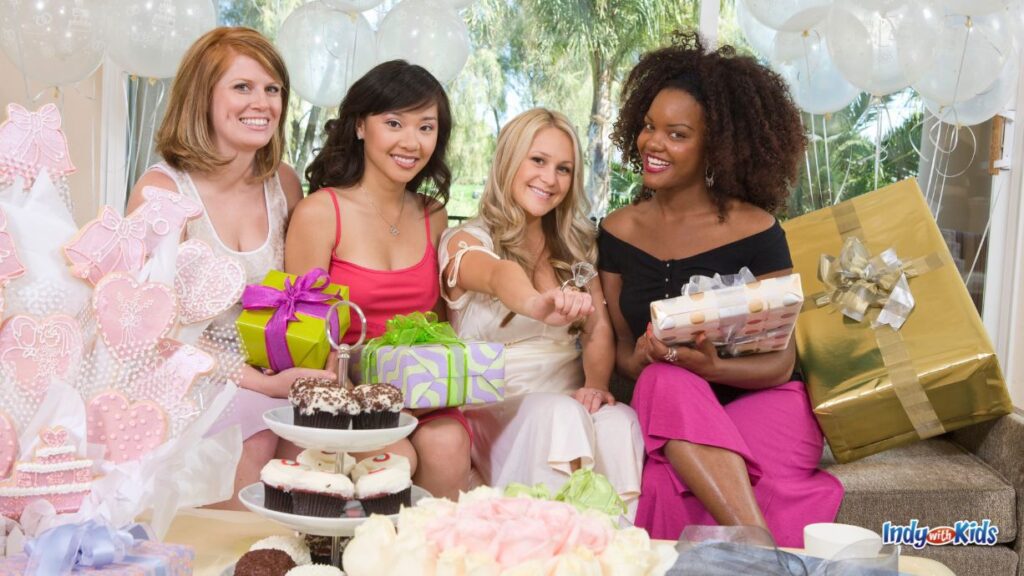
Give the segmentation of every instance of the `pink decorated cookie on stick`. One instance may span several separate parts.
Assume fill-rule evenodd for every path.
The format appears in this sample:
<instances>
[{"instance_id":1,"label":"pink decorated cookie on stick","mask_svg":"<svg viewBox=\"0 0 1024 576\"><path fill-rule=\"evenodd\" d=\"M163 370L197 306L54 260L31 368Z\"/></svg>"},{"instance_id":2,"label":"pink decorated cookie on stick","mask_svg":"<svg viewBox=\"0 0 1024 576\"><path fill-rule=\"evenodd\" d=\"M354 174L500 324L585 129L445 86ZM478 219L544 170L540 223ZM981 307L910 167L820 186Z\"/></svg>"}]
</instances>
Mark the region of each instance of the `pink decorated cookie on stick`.
<instances>
[{"instance_id":1,"label":"pink decorated cookie on stick","mask_svg":"<svg viewBox=\"0 0 1024 576\"><path fill-rule=\"evenodd\" d=\"M25 188L29 188L41 169L46 167L51 177L55 178L74 172L75 168L71 162L66 137L60 128L62 120L56 104L46 104L34 113L17 104L12 103L7 106L8 118L0 127L0 175L8 179L23 176Z\"/></svg>"},{"instance_id":2,"label":"pink decorated cookie on stick","mask_svg":"<svg viewBox=\"0 0 1024 576\"><path fill-rule=\"evenodd\" d=\"M83 341L79 324L75 319L65 315L55 315L39 319L24 314L10 317L0 328L0 373L12 376L17 387L22 393L30 395L42 395L53 379L62 380L67 378L71 370L77 367L82 353Z\"/></svg>"},{"instance_id":3,"label":"pink decorated cookie on stick","mask_svg":"<svg viewBox=\"0 0 1024 576\"><path fill-rule=\"evenodd\" d=\"M86 224L73 239L64 245L64 253L71 266L72 274L95 285L106 275L115 272L134 272L142 269L147 254L146 243L146 223L141 219L124 218L110 206L104 206L99 217Z\"/></svg>"},{"instance_id":4,"label":"pink decorated cookie on stick","mask_svg":"<svg viewBox=\"0 0 1024 576\"><path fill-rule=\"evenodd\" d=\"M176 319L176 299L170 288L163 284L151 282L140 283L128 275L115 273L107 275L97 284L93 297L93 304L99 334L114 356L123 361L135 357L141 351L154 349L160 339L166 337L173 327Z\"/></svg>"},{"instance_id":5,"label":"pink decorated cookie on stick","mask_svg":"<svg viewBox=\"0 0 1024 576\"><path fill-rule=\"evenodd\" d=\"M145 221L146 227L145 243L147 251L152 251L165 238L170 235L179 239L187 221L202 214L202 205L198 202L179 193L157 187L147 186L142 191L145 202L129 215L129 219Z\"/></svg>"},{"instance_id":6,"label":"pink decorated cookie on stick","mask_svg":"<svg viewBox=\"0 0 1024 576\"><path fill-rule=\"evenodd\" d=\"M0 209L0 288L9 281L24 274L25 269L18 257L13 237L6 230L7 219L4 211Z\"/></svg>"},{"instance_id":7,"label":"pink decorated cookie on stick","mask_svg":"<svg viewBox=\"0 0 1024 576\"><path fill-rule=\"evenodd\" d=\"M40 433L41 444L36 448L32 460L27 462L16 462L10 478L0 483L0 515L17 520L27 505L37 500L48 500L58 513L70 513L78 510L84 497L90 492L93 480L91 460L78 457L77 450L71 441L67 430L61 427L45 428Z\"/></svg>"},{"instance_id":8,"label":"pink decorated cookie on stick","mask_svg":"<svg viewBox=\"0 0 1024 576\"><path fill-rule=\"evenodd\" d=\"M93 398L87 405L87 434L89 443L105 446L105 458L111 462L118 463L138 460L162 444L167 436L167 420L163 409L154 402L148 401L130 402L126 396L116 391L107 391Z\"/></svg>"}]
</instances>

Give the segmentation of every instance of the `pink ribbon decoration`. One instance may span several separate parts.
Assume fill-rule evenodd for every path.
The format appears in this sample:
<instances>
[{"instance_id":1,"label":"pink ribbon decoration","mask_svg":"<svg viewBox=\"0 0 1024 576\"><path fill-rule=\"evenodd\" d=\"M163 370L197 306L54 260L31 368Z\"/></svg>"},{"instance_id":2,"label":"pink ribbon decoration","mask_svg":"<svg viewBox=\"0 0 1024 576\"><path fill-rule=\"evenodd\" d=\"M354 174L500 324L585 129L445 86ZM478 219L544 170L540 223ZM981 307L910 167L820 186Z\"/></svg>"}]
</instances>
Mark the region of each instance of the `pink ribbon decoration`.
<instances>
[{"instance_id":1,"label":"pink ribbon decoration","mask_svg":"<svg viewBox=\"0 0 1024 576\"><path fill-rule=\"evenodd\" d=\"M73 268L75 274L90 281L94 284L108 273L119 271L136 271L142 268L146 255L146 221L123 217L109 206L105 206L99 218L88 223L73 240L64 245L65 253Z\"/></svg>"},{"instance_id":2,"label":"pink ribbon decoration","mask_svg":"<svg viewBox=\"0 0 1024 576\"><path fill-rule=\"evenodd\" d=\"M17 104L11 102L8 106L8 120L0 126L0 173L12 174L20 174L28 180L33 180L41 168L47 168L53 178L76 171L70 160L70 155L66 138L60 128L62 120L56 104L47 104L34 113Z\"/></svg>"},{"instance_id":3,"label":"pink ribbon decoration","mask_svg":"<svg viewBox=\"0 0 1024 576\"><path fill-rule=\"evenodd\" d=\"M286 277L284 289L279 289L263 285L248 285L242 295L242 307L247 310L272 308L276 309L267 324L265 330L266 347L271 369L277 372L294 366L287 344L286 335L288 323L299 320L295 313L301 312L306 315L323 318L329 323L332 335L338 338L340 329L337 314L326 319L330 300L339 298L338 295L324 293L330 282L328 274L323 268L316 268L294 280Z\"/></svg>"}]
</instances>

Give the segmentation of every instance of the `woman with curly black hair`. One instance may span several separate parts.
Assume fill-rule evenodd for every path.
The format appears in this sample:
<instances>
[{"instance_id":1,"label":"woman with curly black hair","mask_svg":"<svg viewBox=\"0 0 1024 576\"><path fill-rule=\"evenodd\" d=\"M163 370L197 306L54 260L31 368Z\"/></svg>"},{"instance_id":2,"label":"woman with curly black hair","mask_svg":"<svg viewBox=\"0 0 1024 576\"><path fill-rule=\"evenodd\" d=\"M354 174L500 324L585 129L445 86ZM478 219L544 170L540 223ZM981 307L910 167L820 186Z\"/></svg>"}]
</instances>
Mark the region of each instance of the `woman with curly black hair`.
<instances>
[{"instance_id":1,"label":"woman with curly black hair","mask_svg":"<svg viewBox=\"0 0 1024 576\"><path fill-rule=\"evenodd\" d=\"M794 379L795 349L735 358L720 358L711 342L701 338L695 347L665 345L650 332L650 302L678 295L691 275L736 274L744 265L760 278L789 274L792 264L784 232L771 213L782 206L796 176L805 141L798 113L781 78L749 57L739 55L729 46L707 53L697 33L679 33L671 46L646 54L629 75L623 89L623 105L613 135L626 161L643 175L644 190L632 204L613 213L602 224L599 240L601 278L616 334L617 368L624 376L637 380L632 403L641 423L647 455L636 522L657 538L676 539L687 524L753 525L769 529L780 546L802 546L805 524L833 520L842 497L842 486L835 478L817 468L824 442L801 381Z\"/></svg>"}]
</instances>

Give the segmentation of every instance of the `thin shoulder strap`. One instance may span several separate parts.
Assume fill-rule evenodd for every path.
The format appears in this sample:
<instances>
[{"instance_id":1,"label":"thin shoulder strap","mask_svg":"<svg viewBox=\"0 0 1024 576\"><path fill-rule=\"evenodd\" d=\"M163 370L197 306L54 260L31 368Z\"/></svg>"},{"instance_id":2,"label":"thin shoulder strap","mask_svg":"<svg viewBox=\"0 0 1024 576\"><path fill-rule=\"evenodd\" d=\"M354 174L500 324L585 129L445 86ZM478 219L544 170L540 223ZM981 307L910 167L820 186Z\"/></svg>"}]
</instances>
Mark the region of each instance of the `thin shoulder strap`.
<instances>
[{"instance_id":1,"label":"thin shoulder strap","mask_svg":"<svg viewBox=\"0 0 1024 576\"><path fill-rule=\"evenodd\" d=\"M488 255L495 259L502 259L491 250L483 246L475 245L469 245L464 241L459 241L458 245L459 249L453 257L451 266L449 269L448 276L446 280L446 284L448 288L454 288L457 283L458 273L464 256L471 252L480 252Z\"/></svg>"},{"instance_id":2,"label":"thin shoulder strap","mask_svg":"<svg viewBox=\"0 0 1024 576\"><path fill-rule=\"evenodd\" d=\"M325 191L330 197L333 203L336 219L336 227L335 242L332 251L332 256L340 243L341 231L341 219L340 208L337 196L333 190L329 189L324 189Z\"/></svg>"},{"instance_id":3,"label":"thin shoulder strap","mask_svg":"<svg viewBox=\"0 0 1024 576\"><path fill-rule=\"evenodd\" d=\"M430 246L431 244L431 236L430 219L429 208L427 203L425 200L423 209L424 211L424 218L425 222L426 234L427 245Z\"/></svg>"}]
</instances>

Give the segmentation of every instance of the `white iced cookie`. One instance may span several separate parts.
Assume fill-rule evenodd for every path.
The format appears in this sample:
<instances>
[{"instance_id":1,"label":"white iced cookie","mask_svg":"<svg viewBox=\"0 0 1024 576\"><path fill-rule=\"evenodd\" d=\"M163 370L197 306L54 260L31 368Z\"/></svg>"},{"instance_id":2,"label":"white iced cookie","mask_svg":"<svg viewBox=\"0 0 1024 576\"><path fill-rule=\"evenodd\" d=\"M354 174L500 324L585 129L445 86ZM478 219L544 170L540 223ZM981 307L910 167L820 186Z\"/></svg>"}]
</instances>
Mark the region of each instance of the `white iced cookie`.
<instances>
[{"instance_id":1,"label":"white iced cookie","mask_svg":"<svg viewBox=\"0 0 1024 576\"><path fill-rule=\"evenodd\" d=\"M349 576L377 576L389 573L393 560L391 552L396 536L395 527L387 517L381 516L372 516L356 528L353 539L348 544L343 554L343 563Z\"/></svg>"},{"instance_id":2,"label":"white iced cookie","mask_svg":"<svg viewBox=\"0 0 1024 576\"><path fill-rule=\"evenodd\" d=\"M298 566L312 563L309 549L305 543L304 539L292 536L271 536L258 541L251 546L249 550L274 549L287 553Z\"/></svg>"},{"instance_id":3,"label":"white iced cookie","mask_svg":"<svg viewBox=\"0 0 1024 576\"><path fill-rule=\"evenodd\" d=\"M310 467L311 469L323 472L335 472L336 468L336 453L310 449L305 449L297 455L296 461L301 464ZM343 474L349 474L356 463L355 459L347 453L343 453L342 458L342 467L340 471Z\"/></svg>"},{"instance_id":4,"label":"white iced cookie","mask_svg":"<svg viewBox=\"0 0 1024 576\"><path fill-rule=\"evenodd\" d=\"M324 493L345 498L351 498L354 493L354 486L350 479L345 475L307 470L292 485L293 489L309 492Z\"/></svg>"},{"instance_id":5,"label":"white iced cookie","mask_svg":"<svg viewBox=\"0 0 1024 576\"><path fill-rule=\"evenodd\" d=\"M408 458L394 453L383 453L360 461L352 468L350 473L353 481L358 482L361 477L368 473L383 469L396 469L400 471L404 471L406 475L411 476L411 466Z\"/></svg>"}]
</instances>

